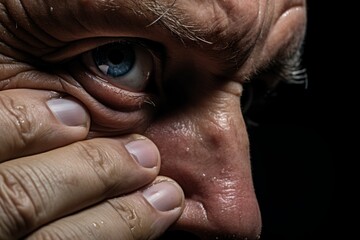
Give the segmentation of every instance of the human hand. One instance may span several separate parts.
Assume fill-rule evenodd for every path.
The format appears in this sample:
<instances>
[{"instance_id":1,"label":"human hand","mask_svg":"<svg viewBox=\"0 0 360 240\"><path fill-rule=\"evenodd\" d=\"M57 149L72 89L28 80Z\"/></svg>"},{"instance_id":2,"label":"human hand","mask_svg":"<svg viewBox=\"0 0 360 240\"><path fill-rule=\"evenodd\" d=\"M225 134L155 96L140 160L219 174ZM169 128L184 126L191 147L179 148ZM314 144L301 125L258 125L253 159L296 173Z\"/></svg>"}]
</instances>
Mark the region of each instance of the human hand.
<instances>
[{"instance_id":1,"label":"human hand","mask_svg":"<svg viewBox=\"0 0 360 240\"><path fill-rule=\"evenodd\" d=\"M87 139L90 122L89 115L79 103L71 99L62 99L54 92L36 90L15 89L0 91L0 239L16 239L20 238L37 239L49 238L68 239L154 239L164 231L180 216L184 203L184 196L179 186L168 178L158 177L160 162L159 152L155 145L148 139L139 135L127 135L123 137Z\"/></svg>"}]
</instances>

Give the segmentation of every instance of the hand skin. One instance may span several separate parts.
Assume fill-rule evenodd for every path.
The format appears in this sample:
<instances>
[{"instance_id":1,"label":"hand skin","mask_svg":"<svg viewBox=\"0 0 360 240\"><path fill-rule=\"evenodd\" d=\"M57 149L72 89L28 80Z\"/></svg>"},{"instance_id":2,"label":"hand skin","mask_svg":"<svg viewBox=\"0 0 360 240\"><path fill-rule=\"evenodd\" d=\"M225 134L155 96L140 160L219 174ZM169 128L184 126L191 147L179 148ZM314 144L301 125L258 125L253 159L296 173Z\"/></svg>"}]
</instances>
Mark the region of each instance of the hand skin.
<instances>
[{"instance_id":1,"label":"hand skin","mask_svg":"<svg viewBox=\"0 0 360 240\"><path fill-rule=\"evenodd\" d=\"M0 239L17 239L25 236L29 239L42 239L46 238L77 239L154 239L164 231L179 217L183 207L184 197L180 187L168 178L162 177L156 178L160 168L160 157L157 147L148 139L139 135L130 135L114 138L100 138L84 140L88 133L90 122L89 115L80 104L72 100L59 100L67 103L67 108L59 112L59 107L55 107L54 100L59 95L48 91L19 89L0 91L0 108L2 127L0 131L0 139L2 143L0 165ZM69 118L59 121L58 117L65 114ZM163 200L155 195L156 192L167 197ZM20 158L19 153L30 156ZM76 117L73 110L77 112Z\"/></svg>"},{"instance_id":2,"label":"hand skin","mask_svg":"<svg viewBox=\"0 0 360 240\"><path fill-rule=\"evenodd\" d=\"M194 1L190 0L148 1L121 0L109 1L64 0L21 1L1 0L0 29L3 34L0 39L0 89L26 88L50 90L75 99L85 106L91 117L90 131L84 143L95 141L91 146L97 149L107 148L109 144L107 137L135 133L145 136L156 144L161 156L161 175L174 179L182 188L185 194L184 212L171 229L192 233L202 239L258 239L261 232L261 216L253 185L247 133L241 110L242 84L275 62L281 62L292 56L301 45L305 31L306 19L305 0ZM155 53L154 69L151 73L152 89L156 87L156 91L134 91L113 84L107 79L84 66L88 61L80 61L89 56L86 52L119 39L146 39L155 43L160 53ZM54 134L49 147L54 150L46 153L46 162L55 162L56 156L72 150L72 145L57 149L57 144L63 145L83 139L85 132L71 132L68 140ZM122 162L130 163L129 155L120 147L118 159L127 156ZM149 209L145 209L143 214L138 211L139 218L147 222ZM149 183L157 173L151 172L148 179L139 181L143 184ZM135 190L140 187L139 183L125 192ZM57 130L55 125L49 124L45 128ZM112 197L122 193L120 188L116 194L102 197ZM20 158L9 162L24 161ZM143 239L138 234L134 239ZM95 198L92 203L102 201ZM86 222L88 217L80 217ZM14 100L19 97L14 93ZM32 126L35 119L30 119Z\"/></svg>"}]
</instances>

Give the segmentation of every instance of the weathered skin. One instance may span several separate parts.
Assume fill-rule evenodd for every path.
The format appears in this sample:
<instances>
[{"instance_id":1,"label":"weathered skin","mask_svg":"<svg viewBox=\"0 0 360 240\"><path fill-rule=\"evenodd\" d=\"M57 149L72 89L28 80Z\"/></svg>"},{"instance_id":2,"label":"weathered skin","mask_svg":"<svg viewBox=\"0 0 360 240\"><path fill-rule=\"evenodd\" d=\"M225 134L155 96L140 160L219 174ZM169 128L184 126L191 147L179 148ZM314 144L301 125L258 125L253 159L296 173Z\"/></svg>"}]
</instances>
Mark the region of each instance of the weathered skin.
<instances>
[{"instance_id":1,"label":"weathered skin","mask_svg":"<svg viewBox=\"0 0 360 240\"><path fill-rule=\"evenodd\" d=\"M221 237L257 239L261 232L261 217L253 186L249 152L249 144L239 99L242 93L242 83L252 77L256 71L265 67L274 59L288 56L300 45L305 27L305 0L205 0L179 0L172 6L173 0L161 1L161 6L150 1L122 0L15 0L0 0L0 89L24 88L45 89L72 95L85 105L92 117L91 137L133 133L143 134L153 140L160 150L162 161L160 174L175 179L184 190L186 197L186 209L173 229L188 231L200 236L212 238ZM92 74L75 57L102 44L124 37L148 39L161 45L167 57L158 66L154 77L160 89L155 97L146 92L133 92L116 87ZM43 62L50 63L54 66L51 70L41 71ZM181 22L182 28L173 27L171 19ZM159 18L161 11L175 16ZM158 7L158 12L149 10L149 6ZM73 60L62 65L57 64L69 59ZM170 10L166 12L162 6L168 6Z\"/></svg>"}]
</instances>

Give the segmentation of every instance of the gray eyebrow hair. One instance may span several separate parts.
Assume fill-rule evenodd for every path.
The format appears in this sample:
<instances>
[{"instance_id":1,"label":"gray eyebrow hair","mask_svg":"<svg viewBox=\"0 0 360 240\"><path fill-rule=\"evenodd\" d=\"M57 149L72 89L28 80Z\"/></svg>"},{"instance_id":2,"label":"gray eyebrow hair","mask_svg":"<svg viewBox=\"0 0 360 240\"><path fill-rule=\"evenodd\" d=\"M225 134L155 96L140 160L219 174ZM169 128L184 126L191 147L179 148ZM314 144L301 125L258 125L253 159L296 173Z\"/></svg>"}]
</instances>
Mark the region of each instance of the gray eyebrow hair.
<instances>
[{"instance_id":1,"label":"gray eyebrow hair","mask_svg":"<svg viewBox=\"0 0 360 240\"><path fill-rule=\"evenodd\" d=\"M203 30L199 29L196 25L191 23L190 19L185 13L180 11L176 6L177 0L173 0L173 2L169 4L160 1L154 0L144 0L146 1L141 1L141 3L145 9L149 11L157 17L153 22L149 23L146 27L149 27L157 23L161 24L166 28L180 40L185 44L186 40L189 40L193 42L197 43L214 44L208 40L203 37L204 33Z\"/></svg>"}]
</instances>

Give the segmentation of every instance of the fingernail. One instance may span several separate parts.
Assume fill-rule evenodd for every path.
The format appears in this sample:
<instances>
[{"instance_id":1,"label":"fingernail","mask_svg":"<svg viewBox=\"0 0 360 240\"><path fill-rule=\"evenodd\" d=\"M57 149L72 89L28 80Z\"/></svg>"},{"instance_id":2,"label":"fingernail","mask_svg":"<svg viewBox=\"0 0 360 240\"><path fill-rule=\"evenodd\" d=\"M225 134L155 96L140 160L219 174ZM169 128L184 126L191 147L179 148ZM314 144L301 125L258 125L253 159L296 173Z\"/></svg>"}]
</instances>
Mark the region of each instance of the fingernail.
<instances>
[{"instance_id":1,"label":"fingernail","mask_svg":"<svg viewBox=\"0 0 360 240\"><path fill-rule=\"evenodd\" d=\"M86 111L80 104L75 101L67 99L52 99L47 102L47 104L49 108L57 119L62 123L68 126L84 126L87 124L88 114Z\"/></svg>"},{"instance_id":2,"label":"fingernail","mask_svg":"<svg viewBox=\"0 0 360 240\"><path fill-rule=\"evenodd\" d=\"M157 166L159 159L159 153L154 143L147 139L139 139L141 140L136 140L129 143L125 145L125 146L128 151L140 165L146 168L152 168Z\"/></svg>"},{"instance_id":3,"label":"fingernail","mask_svg":"<svg viewBox=\"0 0 360 240\"><path fill-rule=\"evenodd\" d=\"M174 184L170 182L161 182L154 185L147 189L143 192L143 195L151 205L160 211L168 211L172 210L181 206L182 200L182 196L181 192L178 187Z\"/></svg>"}]
</instances>

